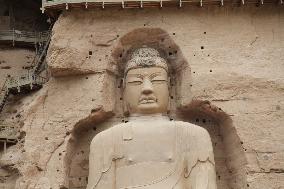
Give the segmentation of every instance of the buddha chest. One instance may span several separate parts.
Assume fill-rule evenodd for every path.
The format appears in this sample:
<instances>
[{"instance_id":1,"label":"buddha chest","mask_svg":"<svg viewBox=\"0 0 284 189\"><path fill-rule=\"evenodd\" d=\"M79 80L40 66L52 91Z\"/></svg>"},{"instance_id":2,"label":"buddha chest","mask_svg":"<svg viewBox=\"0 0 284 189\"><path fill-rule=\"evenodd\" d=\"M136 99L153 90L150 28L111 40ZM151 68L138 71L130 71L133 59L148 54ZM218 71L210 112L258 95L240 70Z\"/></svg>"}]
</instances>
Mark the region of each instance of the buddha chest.
<instances>
[{"instance_id":1,"label":"buddha chest","mask_svg":"<svg viewBox=\"0 0 284 189\"><path fill-rule=\"evenodd\" d=\"M170 182L171 175L178 174L177 168L179 163L177 162L176 149L176 131L174 122L168 122L152 124L143 123L130 124L123 135L123 158L116 160L116 175L118 188L123 188L125 187L130 188L135 186L146 185L153 186L153 183L159 183L165 179ZM177 178L173 178L172 184L175 183Z\"/></svg>"},{"instance_id":2,"label":"buddha chest","mask_svg":"<svg viewBox=\"0 0 284 189\"><path fill-rule=\"evenodd\" d=\"M154 124L140 123L130 124L126 130L128 136L123 138L123 151L124 157L122 161L120 162L118 166L121 166L135 164L143 162L170 162L174 161L175 156L176 136L175 128L173 122L167 121L169 122L158 123Z\"/></svg>"}]
</instances>

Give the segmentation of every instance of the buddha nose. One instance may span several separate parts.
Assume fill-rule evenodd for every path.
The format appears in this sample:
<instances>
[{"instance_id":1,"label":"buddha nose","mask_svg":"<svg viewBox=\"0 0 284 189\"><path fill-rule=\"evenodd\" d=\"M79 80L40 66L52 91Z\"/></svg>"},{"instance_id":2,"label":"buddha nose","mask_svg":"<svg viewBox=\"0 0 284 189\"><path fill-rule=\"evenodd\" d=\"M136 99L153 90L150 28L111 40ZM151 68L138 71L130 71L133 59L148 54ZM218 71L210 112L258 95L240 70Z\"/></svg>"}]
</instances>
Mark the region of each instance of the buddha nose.
<instances>
[{"instance_id":1,"label":"buddha nose","mask_svg":"<svg viewBox=\"0 0 284 189\"><path fill-rule=\"evenodd\" d=\"M149 94L153 93L153 87L151 81L147 78L145 78L143 83L142 92L144 94Z\"/></svg>"}]
</instances>

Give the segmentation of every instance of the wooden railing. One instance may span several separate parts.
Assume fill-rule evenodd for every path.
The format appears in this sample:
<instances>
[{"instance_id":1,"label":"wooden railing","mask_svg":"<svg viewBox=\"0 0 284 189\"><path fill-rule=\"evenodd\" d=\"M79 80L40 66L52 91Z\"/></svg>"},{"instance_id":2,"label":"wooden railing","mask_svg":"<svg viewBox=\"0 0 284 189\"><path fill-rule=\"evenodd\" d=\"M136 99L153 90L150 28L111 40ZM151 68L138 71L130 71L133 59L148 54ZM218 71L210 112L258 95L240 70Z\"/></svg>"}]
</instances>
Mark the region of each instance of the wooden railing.
<instances>
[{"instance_id":1,"label":"wooden railing","mask_svg":"<svg viewBox=\"0 0 284 189\"><path fill-rule=\"evenodd\" d=\"M7 98L9 94L9 92L8 83L9 83L8 76L5 80L5 81L1 89L0 94L0 112L1 112L5 104Z\"/></svg>"},{"instance_id":2,"label":"wooden railing","mask_svg":"<svg viewBox=\"0 0 284 189\"><path fill-rule=\"evenodd\" d=\"M10 92L11 93L15 94L23 92L24 90L27 91L31 91L35 89L35 87L37 88L42 86L48 79L44 77L37 75L32 74L34 73L30 73L15 77L7 76L4 84L4 86L3 84L2 89L0 92L0 113L4 107L5 103Z\"/></svg>"},{"instance_id":3,"label":"wooden railing","mask_svg":"<svg viewBox=\"0 0 284 189\"><path fill-rule=\"evenodd\" d=\"M30 44L42 43L47 41L48 39L49 33L48 31L40 32L21 31L17 30L0 30L0 42L3 41L8 42L12 42L13 45L15 45L15 42L32 43Z\"/></svg>"},{"instance_id":4,"label":"wooden railing","mask_svg":"<svg viewBox=\"0 0 284 189\"><path fill-rule=\"evenodd\" d=\"M45 60L47 53L48 47L51 40L51 32L49 32L47 37L45 38L46 40L44 44L45 44L41 50L40 48L40 50L35 57L35 58L32 63L33 70L33 74L36 75L41 71L42 71L41 67L45 64Z\"/></svg>"},{"instance_id":5,"label":"wooden railing","mask_svg":"<svg viewBox=\"0 0 284 189\"><path fill-rule=\"evenodd\" d=\"M42 86L47 80L47 78L42 77L38 75L34 75L34 72L16 77L9 77L8 75L3 86L1 90L0 97L0 113L4 107L9 94L10 93L20 93L25 90L32 91L35 87L38 88ZM4 144L4 151L6 151L6 144L9 143L15 143L17 142L18 134L18 128L14 126L6 124L0 123L0 141L5 143Z\"/></svg>"},{"instance_id":6,"label":"wooden railing","mask_svg":"<svg viewBox=\"0 0 284 189\"><path fill-rule=\"evenodd\" d=\"M16 142L16 141L18 137L17 135L19 135L19 131L18 127L13 126L6 124L1 123L0 126L0 140L6 139L8 143L9 142Z\"/></svg>"},{"instance_id":7,"label":"wooden railing","mask_svg":"<svg viewBox=\"0 0 284 189\"><path fill-rule=\"evenodd\" d=\"M99 7L104 8L108 6L119 6L123 8L137 8L152 7L175 6L181 7L185 5L198 5L202 7L204 5L218 5L222 6L226 4L231 5L235 5L256 4L260 5L276 3L283 5L283 0L42 0L42 12L47 9L66 9L66 10L74 8L94 8Z\"/></svg>"},{"instance_id":8,"label":"wooden railing","mask_svg":"<svg viewBox=\"0 0 284 189\"><path fill-rule=\"evenodd\" d=\"M19 134L20 136L19 129L20 128L13 126L1 123L0 124L0 142L3 142L4 154L6 153L7 145L7 143L11 143L14 144L18 142Z\"/></svg>"},{"instance_id":9,"label":"wooden railing","mask_svg":"<svg viewBox=\"0 0 284 189\"><path fill-rule=\"evenodd\" d=\"M8 97L10 93L15 94L32 91L36 89L41 88L44 83L48 81L48 78L42 77L40 74L42 70L42 67L45 68L45 59L47 51L51 37L50 33L45 32L45 33L40 34L40 37L34 37L42 40L44 46L36 55L33 62L32 69L28 70L25 74L18 76L13 77L8 75L5 80L0 92L0 113L4 107ZM0 141L4 142L4 151L6 151L6 143L16 143L18 136L18 128L11 125L0 123ZM17 37L34 38L33 33L25 33L25 36L19 36ZM1 35L4 36L9 36L7 35Z\"/></svg>"}]
</instances>

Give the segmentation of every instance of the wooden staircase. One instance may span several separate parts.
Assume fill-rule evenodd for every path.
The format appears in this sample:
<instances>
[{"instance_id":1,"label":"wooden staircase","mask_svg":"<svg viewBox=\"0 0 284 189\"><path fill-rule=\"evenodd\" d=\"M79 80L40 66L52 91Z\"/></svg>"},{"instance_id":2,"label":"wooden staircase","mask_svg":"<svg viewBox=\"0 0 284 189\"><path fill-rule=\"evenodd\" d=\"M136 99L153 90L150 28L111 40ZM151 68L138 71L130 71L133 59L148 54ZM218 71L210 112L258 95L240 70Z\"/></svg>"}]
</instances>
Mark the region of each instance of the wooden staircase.
<instances>
[{"instance_id":1,"label":"wooden staircase","mask_svg":"<svg viewBox=\"0 0 284 189\"><path fill-rule=\"evenodd\" d=\"M13 126L6 124L1 123L0 126L0 142L3 142L4 146L3 149L4 147L4 153L6 153L7 145L8 144L14 144L18 142L19 132L19 131L18 127Z\"/></svg>"}]
</instances>

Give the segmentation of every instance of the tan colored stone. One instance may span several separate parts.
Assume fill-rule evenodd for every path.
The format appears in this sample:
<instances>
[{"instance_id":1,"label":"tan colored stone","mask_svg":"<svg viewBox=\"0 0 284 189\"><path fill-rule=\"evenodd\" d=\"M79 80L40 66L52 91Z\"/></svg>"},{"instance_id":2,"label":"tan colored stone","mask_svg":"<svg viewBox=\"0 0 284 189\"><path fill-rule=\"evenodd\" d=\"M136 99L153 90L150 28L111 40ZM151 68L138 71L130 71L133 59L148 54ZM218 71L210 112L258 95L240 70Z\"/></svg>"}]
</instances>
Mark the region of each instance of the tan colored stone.
<instances>
[{"instance_id":1,"label":"tan colored stone","mask_svg":"<svg viewBox=\"0 0 284 189\"><path fill-rule=\"evenodd\" d=\"M212 144L208 132L204 129L195 125L184 122L170 121L167 115L169 102L169 89L170 87L168 69L170 65L159 53L156 49L143 46L134 50L126 64L125 69L123 92L125 107L129 115L129 122L116 125L95 136L90 145L89 168L89 172L87 189L129 188L152 188L201 189L199 188L213 189L217 188L216 182L215 165Z\"/></svg>"},{"instance_id":2,"label":"tan colored stone","mask_svg":"<svg viewBox=\"0 0 284 189\"><path fill-rule=\"evenodd\" d=\"M193 98L199 100L209 100L213 104L219 107L231 117L232 123L224 133L217 132L221 127L229 125L207 122L213 118L204 114L191 116L191 122L195 123L199 117L199 124L212 129L214 144L219 162L217 179L219 189L228 188L225 183L232 177L231 183L235 183L237 189L245 188L247 183L239 180L247 180L250 188L258 189L265 188L281 188L283 184L282 162L283 142L283 74L283 30L283 7L269 6L257 7L247 6L242 7L207 7L202 8L190 7L179 9L173 8L133 10L126 10L66 11L60 16L53 29L53 36L48 56L48 62L54 78L39 92L21 99L15 103L9 102L1 118L23 126L22 131L26 133L24 148L20 147L21 151L22 163L14 166L23 175L18 182L18 188L35 188L37 183L51 183L52 188L56 189L69 184L63 183L70 179L77 183L81 177L80 187L85 187L87 167L77 165L88 160L88 140L101 131L124 120L121 108L120 80L112 73L116 66L108 63L112 61L112 51L124 35L138 28L161 28L169 34L182 51L191 69L190 77L182 86L190 91ZM91 125L92 115L91 111L101 109L109 114L114 109L114 120L100 124ZM244 169L248 176L233 177L235 169L226 170L226 159L227 155L231 163ZM91 128L77 138L71 137L74 127L82 127L82 125ZM77 155L68 154L69 141L73 141ZM5 112L17 109L23 117L15 119L16 114ZM75 160L68 165L69 161L64 162L63 158ZM8 71L3 69L0 73L0 78ZM243 158L247 161L247 165L240 163ZM180 96L189 96L189 92L185 92ZM82 146L85 155L79 153ZM239 147L245 152L245 156L240 152ZM205 125L201 122L203 118L207 121ZM89 51L94 54L88 59ZM73 76L81 73L85 76ZM56 76L68 76L63 79ZM93 126L98 129L93 132ZM108 74L103 73L107 68ZM66 132L71 133L65 137ZM225 152L228 148L233 150ZM233 133L231 128L236 128ZM232 158L232 153L237 159ZM70 168L70 174L66 170ZM228 132L230 137L226 138ZM94 73L89 75L83 74Z\"/></svg>"}]
</instances>

